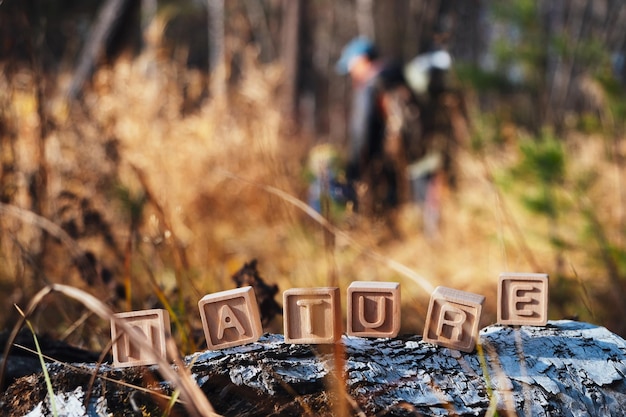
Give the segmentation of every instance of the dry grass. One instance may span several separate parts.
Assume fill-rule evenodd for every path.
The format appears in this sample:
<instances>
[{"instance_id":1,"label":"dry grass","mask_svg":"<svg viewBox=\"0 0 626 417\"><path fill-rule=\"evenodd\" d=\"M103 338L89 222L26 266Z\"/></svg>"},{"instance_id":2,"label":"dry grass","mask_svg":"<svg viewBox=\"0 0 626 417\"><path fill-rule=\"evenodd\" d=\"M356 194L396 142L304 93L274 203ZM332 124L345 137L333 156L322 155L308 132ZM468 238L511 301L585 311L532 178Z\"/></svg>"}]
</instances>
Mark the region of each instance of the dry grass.
<instances>
[{"instance_id":1,"label":"dry grass","mask_svg":"<svg viewBox=\"0 0 626 417\"><path fill-rule=\"evenodd\" d=\"M457 156L459 188L445 192L440 235L431 239L422 234L420 209L412 206L403 207L398 218L402 238L392 237L383 223L358 217L330 223L302 203L306 198L305 162L310 139L292 135L279 107L280 68L261 66L247 54L243 79L226 99L199 101L192 111L183 111L200 93L203 75L175 64L143 57L98 70L82 104L68 108L60 91L70 81L60 76L58 91L48 91L47 113L53 125L45 139L45 166L48 176L44 210L34 215L28 179L40 167L36 156L41 142L33 75L26 70L0 76L0 113L14 139L8 133L0 150L1 162L14 168L14 177L3 171L0 186L12 188L8 204L0 205L0 302L35 306L26 313L37 329L93 349L109 349L111 312L166 305L175 322L176 347L169 347L171 359L195 350L200 321L196 303L204 294L234 287L230 276L248 260L257 257L262 277L281 288L323 286L336 277L342 293L353 280L399 281L402 285L402 332L422 333L430 289L442 285L486 295L481 326L496 322L496 282L503 271L545 272L551 275L551 319L574 316L625 332L620 317L601 302L613 287L580 207L591 206L612 245L623 248L623 171L617 161L623 150L607 151L606 137L571 133L566 137L569 172L560 192L565 200L559 229L568 245L558 250L550 243L548 221L525 210L520 197L537 185L509 179L511 170L521 158L517 144L525 135L515 131L513 141L498 146L483 139L494 133L474 114L474 135L488 143L482 152L473 152L467 144ZM167 375L181 391L181 398L196 415L211 415L212 409L187 374ZM74 262L85 252L93 253L96 262L90 267L102 277L105 270L112 275L113 283L87 283ZM114 283L127 285L132 291L131 300L117 294ZM577 188L581 178L594 173L594 181L582 192ZM11 328L20 318L7 314L0 324ZM101 221L89 228L87 213L98 213ZM282 333L280 317L267 330ZM334 235L334 247L329 247L324 232ZM70 236L66 225L74 223L77 231ZM338 412L352 404L338 404Z\"/></svg>"},{"instance_id":2,"label":"dry grass","mask_svg":"<svg viewBox=\"0 0 626 417\"><path fill-rule=\"evenodd\" d=\"M80 302L84 307L97 315L102 319L109 322L113 321L123 332L127 334L130 340L143 351L148 351L153 353L160 371L167 381L171 382L180 394L181 400L189 415L200 417L218 416L209 402L192 377L190 372L180 358L178 349L171 339L167 339L167 359L160 355L143 335L126 322L115 317L113 311L105 304L89 293L70 286L55 284L45 287L36 294L29 304L26 313L20 312L23 320L15 325L11 336L2 355L6 357L16 335L25 320L34 335L34 330L30 323L28 318L40 305L47 296L54 293L58 293L68 298ZM54 403L54 392L45 366L44 372L53 412L55 416L57 415ZM35 343L37 347L37 352L43 366L44 360L36 338ZM0 381L4 372L4 362L0 374ZM176 366L170 367L170 360Z\"/></svg>"},{"instance_id":3,"label":"dry grass","mask_svg":"<svg viewBox=\"0 0 626 417\"><path fill-rule=\"evenodd\" d=\"M185 331L201 328L194 302L206 293L232 288L231 275L247 261L257 257L262 276L281 288L325 285L334 270L343 289L353 280L400 281L403 287L404 332L421 333L430 287L443 285L487 295L483 324L495 322L496 277L502 271L529 271L537 268L552 275L559 269L576 299L553 309L551 318L579 314L583 319L612 322L608 315L591 317L583 305L583 281L593 301L607 289L606 274L585 243L579 214L562 220L562 230L572 245L564 250L564 259L572 268L555 265L555 250L547 238L547 222L524 211L519 199L525 183L505 189L495 181L520 159L515 144L491 146L481 156L467 148L456 157L460 170L458 189L446 192L441 231L437 239L426 239L421 230L421 217L416 207L404 207L399 218L403 238L391 238L384 225L364 219L325 226L337 236L331 259L324 244L324 225L292 199L305 200L304 164L308 139L292 135L282 117L279 104L280 68L261 66L248 54L244 68L245 77L225 100L206 100L189 113L182 110L196 96L200 74L171 63L141 57L98 70L82 105L67 108L59 91L50 91L46 109L54 125L45 139L45 162L48 175L46 209L42 216L57 225L70 218L80 219L86 208L98 213L109 228L111 240L104 239L103 229L74 236L79 249L94 253L98 273L105 267L119 284L127 281L132 289L131 308L147 308L156 304L155 283L183 319ZM47 283L66 284L89 290L118 310L129 308L116 296L110 285L90 287L82 280L72 262L73 245L50 239L41 243L41 225L3 214L0 263L4 302L26 304L32 295ZM25 209L31 206L25 178L38 167L32 156L38 143L39 121L34 113L35 87L28 71L1 77L7 88L0 99L6 106L4 116L18 136L12 155L3 154L23 177L3 179L16 187L11 204ZM571 141L570 164L576 173L586 169L600 174L588 194L613 241L621 240L621 182L623 174L605 155L601 137ZM81 305L60 305L53 301L39 307L36 324L60 335L85 312ZM108 331L106 324L87 319L70 338L75 342L93 347L106 346ZM27 256L43 252L42 269L32 269ZM62 312L60 322L49 323L47 311ZM137 224L130 226L134 210L139 212ZM90 325L101 329L86 338ZM479 128L475 135L489 135L487 128ZM279 319L269 331L281 332ZM75 201L64 197L66 192L77 196ZM60 76L60 88L69 81Z\"/></svg>"}]
</instances>

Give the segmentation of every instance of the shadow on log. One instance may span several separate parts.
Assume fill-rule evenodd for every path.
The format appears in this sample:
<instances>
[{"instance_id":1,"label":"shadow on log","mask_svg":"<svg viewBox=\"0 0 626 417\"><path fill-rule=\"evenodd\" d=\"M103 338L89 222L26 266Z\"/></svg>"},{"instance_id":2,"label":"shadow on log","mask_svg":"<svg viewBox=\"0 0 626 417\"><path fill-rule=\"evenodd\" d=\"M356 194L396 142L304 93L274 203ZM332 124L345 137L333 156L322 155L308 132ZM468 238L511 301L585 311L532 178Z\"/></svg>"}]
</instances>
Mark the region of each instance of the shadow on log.
<instances>
[{"instance_id":1,"label":"shadow on log","mask_svg":"<svg viewBox=\"0 0 626 417\"><path fill-rule=\"evenodd\" d=\"M622 415L626 401L626 341L602 327L571 321L554 321L543 327L513 327L490 326L479 332L483 355L462 353L423 342L418 335L391 339L366 339L343 336L346 358L345 380L353 415L380 416L478 416L495 409L502 415L539 416L579 416ZM225 416L332 415L336 393L327 390L333 355L322 351L322 346L284 344L282 335L265 335L256 343L229 349L197 353L186 358L196 381L218 412ZM157 395L171 395L173 387L160 379L157 367L118 369L102 366L91 389L88 406L84 405L89 380L95 369L93 364L78 364L79 370L61 364L49 365L59 415L76 416L101 416L162 415L168 400ZM0 404L0 415L51 415L43 378L40 374L20 378L4 392ZM114 381L120 381L148 388L142 391ZM170 415L185 415L181 408L175 406Z\"/></svg>"}]
</instances>

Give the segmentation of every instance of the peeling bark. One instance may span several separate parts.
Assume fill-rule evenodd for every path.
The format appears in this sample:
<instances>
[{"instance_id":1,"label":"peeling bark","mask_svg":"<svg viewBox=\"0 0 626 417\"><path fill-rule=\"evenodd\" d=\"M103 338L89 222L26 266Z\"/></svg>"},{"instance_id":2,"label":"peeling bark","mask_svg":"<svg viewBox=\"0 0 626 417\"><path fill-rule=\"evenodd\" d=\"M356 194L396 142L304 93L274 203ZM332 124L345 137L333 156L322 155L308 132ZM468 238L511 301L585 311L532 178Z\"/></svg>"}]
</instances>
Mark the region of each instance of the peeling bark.
<instances>
[{"instance_id":1,"label":"peeling bark","mask_svg":"<svg viewBox=\"0 0 626 417\"><path fill-rule=\"evenodd\" d=\"M476 352L467 354L423 342L419 336L408 336L391 339L366 339L343 336L342 342L345 349L345 384L354 415L401 416L478 416L495 409L502 415L539 416L583 416L622 415L626 401L626 341L602 327L571 321L554 321L543 327L524 326L519 328L490 326L479 332L483 356ZM332 374L333 353L322 346L294 345L284 344L282 335L265 335L256 343L224 350L199 352L186 358L195 379L219 414L236 416L310 415L331 416L337 393L327 390ZM145 415L161 415L158 397L104 379L109 378L148 387L155 393L170 394L172 389L167 382L160 381L157 367L118 370L103 366L92 389L88 408L83 404L93 366L81 365L87 372L80 372L58 365L50 365L57 406L74 407L65 415L135 415L133 409L142 409ZM46 394L41 374L18 379L4 394L0 402L0 415L47 415Z\"/></svg>"}]
</instances>

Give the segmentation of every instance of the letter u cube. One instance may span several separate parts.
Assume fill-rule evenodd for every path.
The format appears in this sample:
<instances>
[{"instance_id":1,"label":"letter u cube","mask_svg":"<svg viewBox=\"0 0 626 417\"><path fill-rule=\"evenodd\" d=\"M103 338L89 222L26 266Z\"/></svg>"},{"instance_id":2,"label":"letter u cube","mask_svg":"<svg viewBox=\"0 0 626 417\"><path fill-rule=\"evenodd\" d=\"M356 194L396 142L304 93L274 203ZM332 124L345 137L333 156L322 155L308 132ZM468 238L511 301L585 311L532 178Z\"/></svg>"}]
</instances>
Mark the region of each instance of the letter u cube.
<instances>
[{"instance_id":1,"label":"letter u cube","mask_svg":"<svg viewBox=\"0 0 626 417\"><path fill-rule=\"evenodd\" d=\"M386 337L391 338L396 337L400 329L400 284L392 282L377 282L355 281L348 287L347 298L347 334L352 336L369 337Z\"/></svg>"}]
</instances>

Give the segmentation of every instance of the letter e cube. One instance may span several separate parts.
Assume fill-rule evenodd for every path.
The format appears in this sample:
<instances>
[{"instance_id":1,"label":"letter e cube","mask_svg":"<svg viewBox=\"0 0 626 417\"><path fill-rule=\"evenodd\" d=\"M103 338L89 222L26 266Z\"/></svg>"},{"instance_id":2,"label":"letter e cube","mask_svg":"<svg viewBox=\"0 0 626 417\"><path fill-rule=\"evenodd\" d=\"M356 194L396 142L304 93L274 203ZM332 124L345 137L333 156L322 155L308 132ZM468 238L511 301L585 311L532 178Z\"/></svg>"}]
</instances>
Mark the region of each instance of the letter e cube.
<instances>
[{"instance_id":1,"label":"letter e cube","mask_svg":"<svg viewBox=\"0 0 626 417\"><path fill-rule=\"evenodd\" d=\"M347 334L352 336L369 337L383 337L392 338L398 335L400 327L400 284L389 282L368 282L358 281L353 283L348 287L347 298Z\"/></svg>"},{"instance_id":2,"label":"letter e cube","mask_svg":"<svg viewBox=\"0 0 626 417\"><path fill-rule=\"evenodd\" d=\"M452 349L468 352L473 352L478 335L478 327L485 296L443 287L437 287L431 295L425 326L423 339L428 342Z\"/></svg>"},{"instance_id":3,"label":"letter e cube","mask_svg":"<svg viewBox=\"0 0 626 417\"><path fill-rule=\"evenodd\" d=\"M262 327L259 310L255 295L252 287L249 286L206 295L198 302L198 304L208 349L216 350L256 342L262 334Z\"/></svg>"},{"instance_id":4,"label":"letter e cube","mask_svg":"<svg viewBox=\"0 0 626 417\"><path fill-rule=\"evenodd\" d=\"M170 334L170 321L169 314L166 310L158 309L153 309L113 314L116 319L111 319L111 329L113 361L113 366L118 367L124 367L150 365L157 363L157 359L153 351L144 348L133 342L132 337L123 330L116 320L120 320L133 329L135 334L145 339L146 342L152 346L154 351L161 357L166 358L166 339Z\"/></svg>"},{"instance_id":5,"label":"letter e cube","mask_svg":"<svg viewBox=\"0 0 626 417\"><path fill-rule=\"evenodd\" d=\"M333 344L341 338L341 312L339 288L333 287L321 287L319 288L294 288L286 290L283 294L284 337L286 343L299 344Z\"/></svg>"},{"instance_id":6,"label":"letter e cube","mask_svg":"<svg viewBox=\"0 0 626 417\"><path fill-rule=\"evenodd\" d=\"M528 325L543 326L547 323L548 303L548 283L549 279L547 274L528 273L504 273L499 276L497 307L497 323L505 325Z\"/></svg>"}]
</instances>

